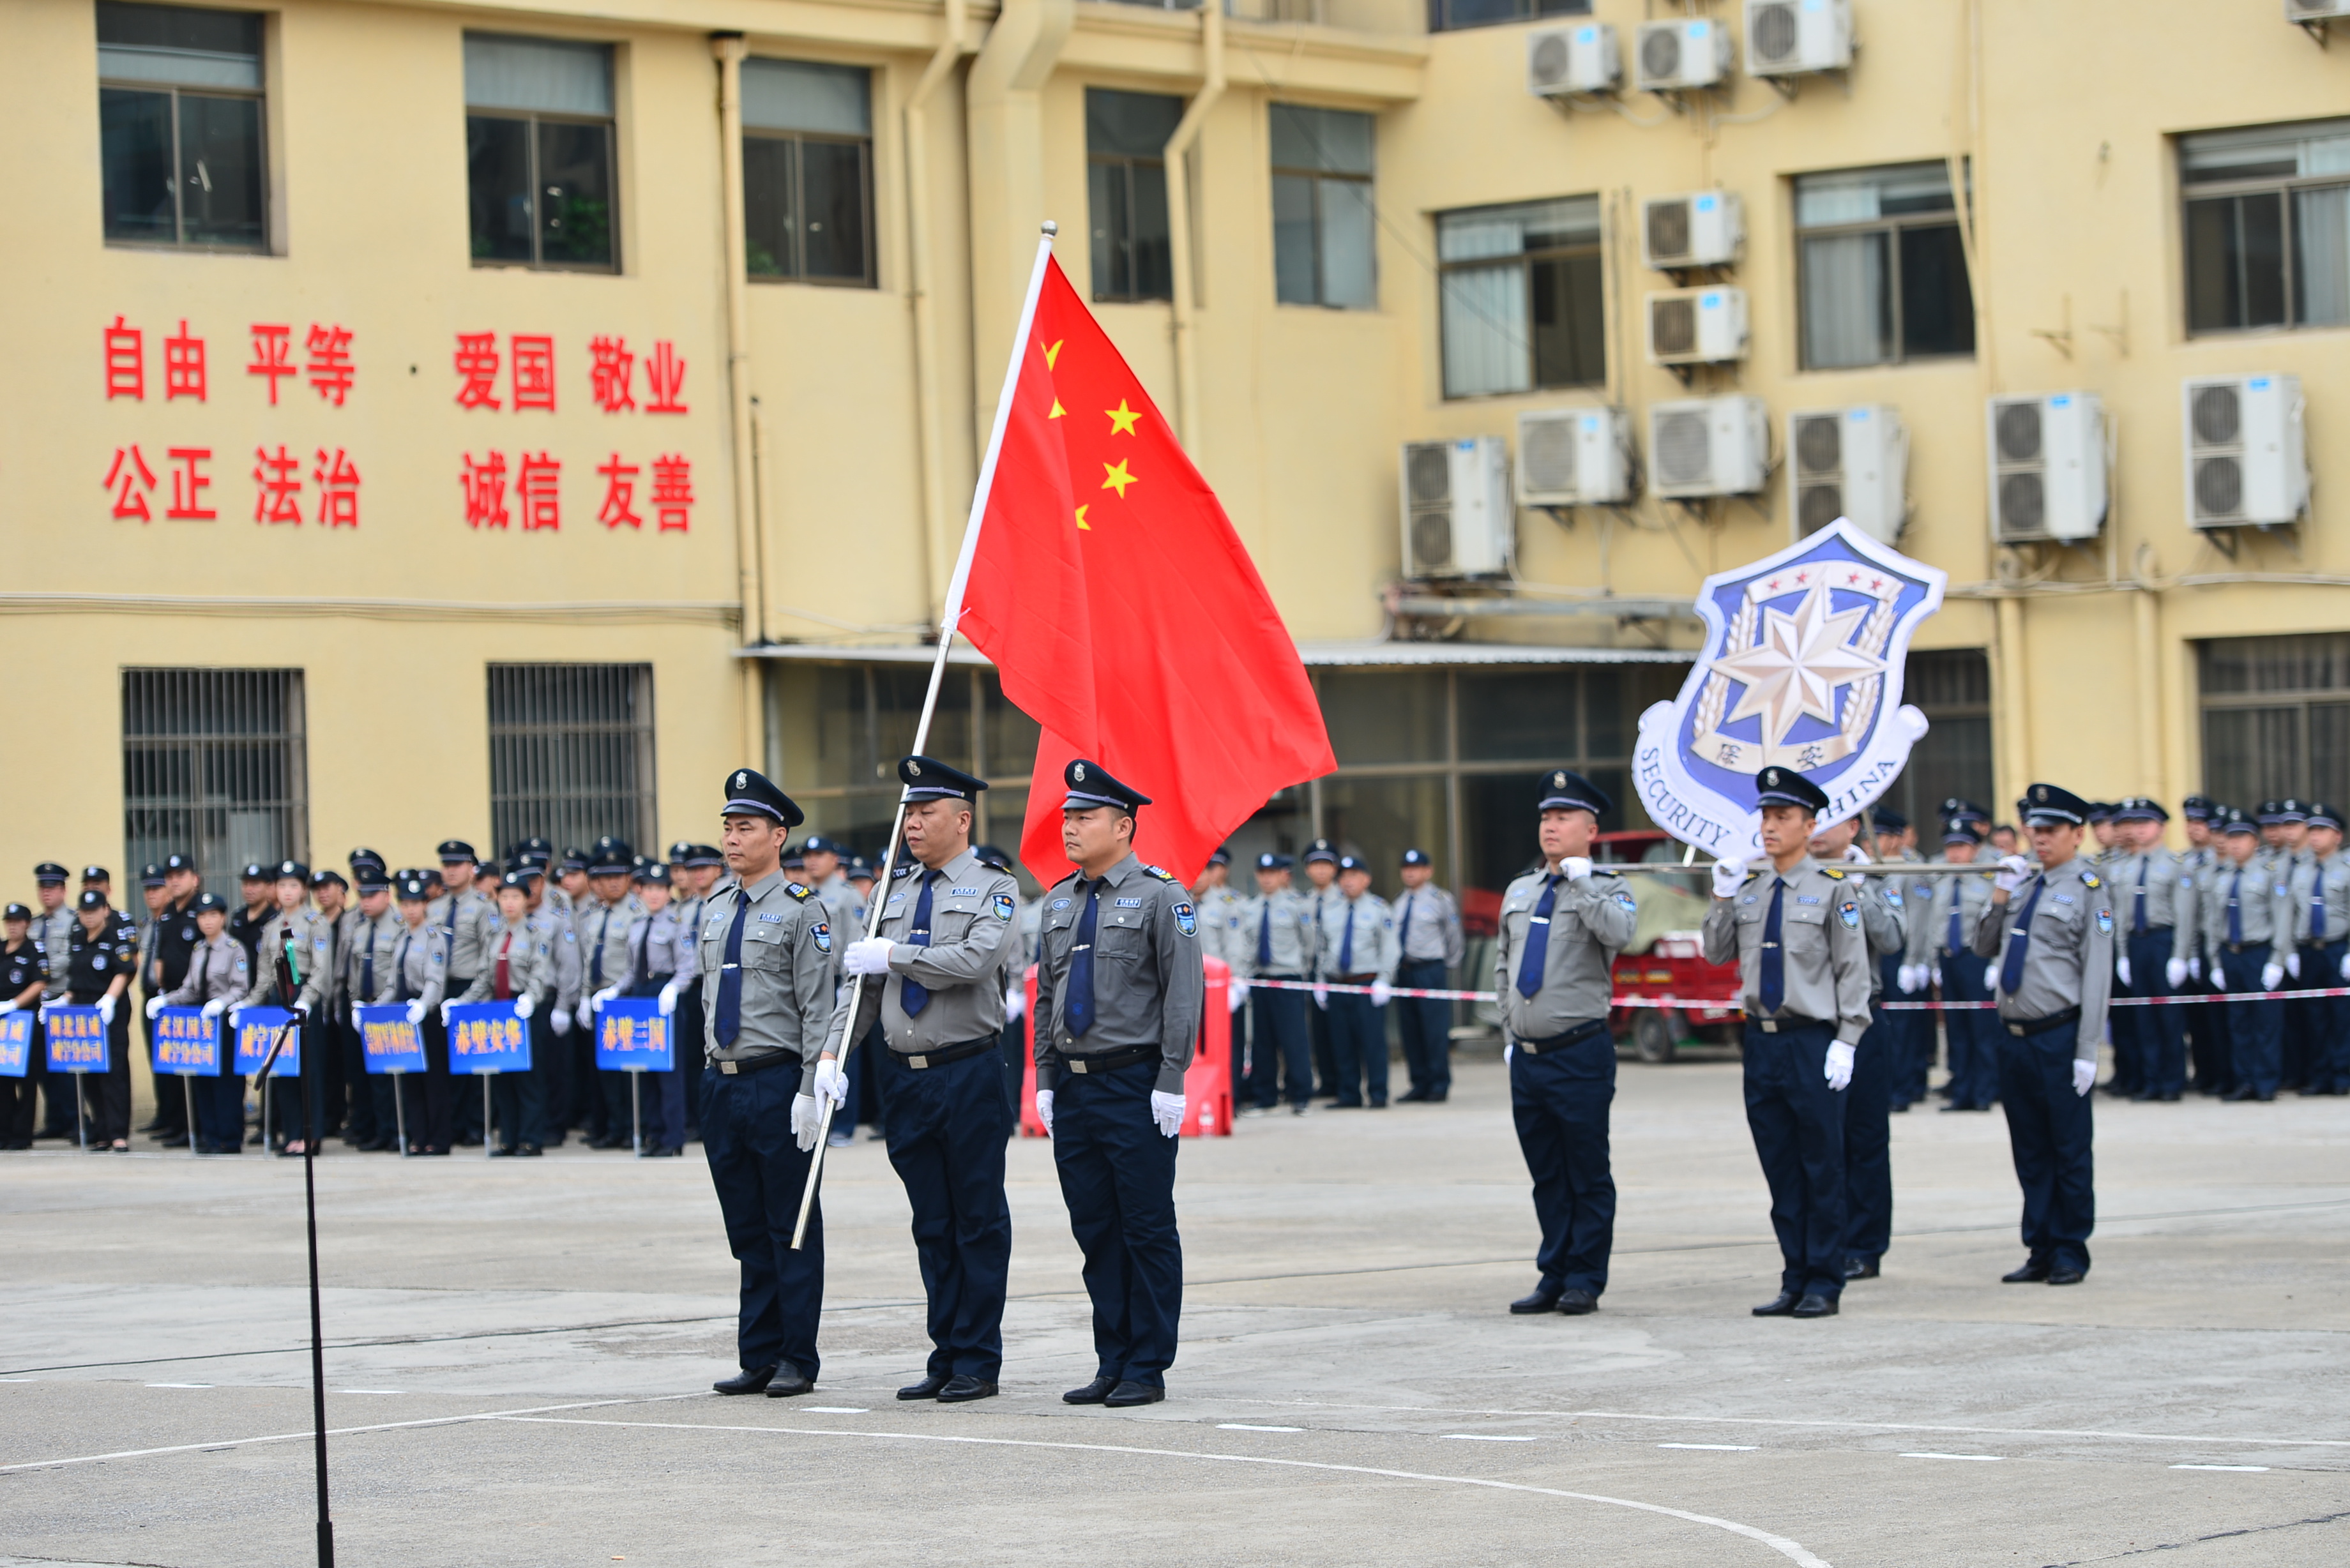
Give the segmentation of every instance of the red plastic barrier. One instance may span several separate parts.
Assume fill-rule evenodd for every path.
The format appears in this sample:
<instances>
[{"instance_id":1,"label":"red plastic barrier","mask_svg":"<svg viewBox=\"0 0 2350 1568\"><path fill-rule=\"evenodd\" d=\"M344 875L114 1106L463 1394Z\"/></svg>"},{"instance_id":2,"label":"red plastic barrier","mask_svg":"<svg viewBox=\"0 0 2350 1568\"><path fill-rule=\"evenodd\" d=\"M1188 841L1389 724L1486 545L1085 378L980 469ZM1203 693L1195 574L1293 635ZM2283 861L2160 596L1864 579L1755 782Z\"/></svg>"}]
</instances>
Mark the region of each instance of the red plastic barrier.
<instances>
[{"instance_id":1,"label":"red plastic barrier","mask_svg":"<svg viewBox=\"0 0 2350 1568\"><path fill-rule=\"evenodd\" d=\"M1233 1123L1232 1015L1226 1002L1231 970L1222 960L1205 959L1206 989L1202 1034L1185 1076L1186 1111L1180 1133L1185 1137L1231 1136ZM1027 1004L1023 1012L1024 1051L1020 1126L1024 1137L1048 1137L1035 1109L1036 1080L1034 1048L1037 970L1032 964L1023 978Z\"/></svg>"}]
</instances>

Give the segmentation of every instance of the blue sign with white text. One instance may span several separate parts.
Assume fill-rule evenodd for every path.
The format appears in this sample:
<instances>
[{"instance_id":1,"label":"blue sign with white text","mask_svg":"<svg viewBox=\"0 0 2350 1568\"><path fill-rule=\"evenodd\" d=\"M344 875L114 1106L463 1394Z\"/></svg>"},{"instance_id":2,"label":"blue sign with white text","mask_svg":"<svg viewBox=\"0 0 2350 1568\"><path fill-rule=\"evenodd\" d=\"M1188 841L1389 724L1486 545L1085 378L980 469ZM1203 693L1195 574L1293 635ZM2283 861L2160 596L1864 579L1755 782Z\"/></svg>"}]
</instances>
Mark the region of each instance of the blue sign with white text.
<instances>
[{"instance_id":1,"label":"blue sign with white text","mask_svg":"<svg viewBox=\"0 0 2350 1568\"><path fill-rule=\"evenodd\" d=\"M163 1009L152 1021L153 1065L157 1072L179 1076L218 1075L222 1070L219 1034L215 1018L206 1016L199 1007Z\"/></svg>"},{"instance_id":2,"label":"blue sign with white text","mask_svg":"<svg viewBox=\"0 0 2350 1568\"><path fill-rule=\"evenodd\" d=\"M238 1012L233 1071L239 1075L257 1074L267 1060L279 1031L294 1021L294 1013L280 1008L247 1007ZM270 1070L270 1076L297 1076L300 1072L301 1031L296 1028L287 1031L285 1043Z\"/></svg>"},{"instance_id":3,"label":"blue sign with white text","mask_svg":"<svg viewBox=\"0 0 2350 1568\"><path fill-rule=\"evenodd\" d=\"M425 1071L421 1025L408 1023L408 1003L381 1004L355 1007L354 1018L361 1033L365 1070L371 1075Z\"/></svg>"},{"instance_id":4,"label":"blue sign with white text","mask_svg":"<svg viewBox=\"0 0 2350 1568\"><path fill-rule=\"evenodd\" d=\"M514 1002L458 1004L449 1010L447 1025L450 1071L453 1074L477 1074L528 1071L532 1065L528 1025L516 1012Z\"/></svg>"},{"instance_id":5,"label":"blue sign with white text","mask_svg":"<svg viewBox=\"0 0 2350 1568\"><path fill-rule=\"evenodd\" d=\"M598 1018L596 1057L598 1070L670 1071L674 1065L671 1019L660 1013L657 998L615 999L605 1003Z\"/></svg>"},{"instance_id":6,"label":"blue sign with white text","mask_svg":"<svg viewBox=\"0 0 2350 1568\"><path fill-rule=\"evenodd\" d=\"M97 1007L68 1005L48 1010L44 1018L47 1070L52 1073L105 1073L110 1069L109 1031Z\"/></svg>"},{"instance_id":7,"label":"blue sign with white text","mask_svg":"<svg viewBox=\"0 0 2350 1568\"><path fill-rule=\"evenodd\" d=\"M0 1076L23 1077L28 1075L32 1031L35 1013L20 1010L0 1015Z\"/></svg>"}]
</instances>

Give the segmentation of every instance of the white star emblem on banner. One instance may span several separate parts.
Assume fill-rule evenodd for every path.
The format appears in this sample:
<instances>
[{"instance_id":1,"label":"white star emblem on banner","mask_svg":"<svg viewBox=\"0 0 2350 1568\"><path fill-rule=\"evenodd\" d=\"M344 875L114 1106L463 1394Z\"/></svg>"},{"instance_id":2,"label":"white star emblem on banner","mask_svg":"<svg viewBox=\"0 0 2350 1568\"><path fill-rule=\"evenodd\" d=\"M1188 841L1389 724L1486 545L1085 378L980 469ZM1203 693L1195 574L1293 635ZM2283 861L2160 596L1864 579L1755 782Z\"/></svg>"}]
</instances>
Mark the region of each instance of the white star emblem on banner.
<instances>
[{"instance_id":1,"label":"white star emblem on banner","mask_svg":"<svg viewBox=\"0 0 2350 1568\"><path fill-rule=\"evenodd\" d=\"M1723 722L1733 722L1751 714L1762 716L1765 746L1783 744L1799 719L1807 715L1832 725L1837 722L1834 699L1836 687L1884 670L1883 661L1849 645L1849 638L1870 611L1861 607L1833 614L1825 585L1814 584L1792 615L1766 607L1761 639L1755 646L1723 654L1711 661L1713 669L1745 684L1739 701Z\"/></svg>"}]
</instances>

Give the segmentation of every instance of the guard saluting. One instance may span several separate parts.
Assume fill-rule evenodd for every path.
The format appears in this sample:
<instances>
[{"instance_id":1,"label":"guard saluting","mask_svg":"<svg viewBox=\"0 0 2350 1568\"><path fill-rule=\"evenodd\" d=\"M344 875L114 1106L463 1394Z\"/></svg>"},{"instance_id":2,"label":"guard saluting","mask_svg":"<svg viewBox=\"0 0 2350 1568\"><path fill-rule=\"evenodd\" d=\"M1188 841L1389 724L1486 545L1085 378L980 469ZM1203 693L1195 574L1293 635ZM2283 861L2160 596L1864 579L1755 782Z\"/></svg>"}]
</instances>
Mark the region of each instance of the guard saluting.
<instances>
[{"instance_id":1,"label":"guard saluting","mask_svg":"<svg viewBox=\"0 0 2350 1568\"><path fill-rule=\"evenodd\" d=\"M2038 865L2020 855L2006 857L1974 940L1975 951L1997 964L2001 1096L2010 1128L2013 1161L2023 1193L2022 1239L2030 1252L2023 1266L2003 1276L2005 1282L2078 1283L2090 1266L2086 1242L2094 1222L2091 1091L2114 973L2114 915L2106 881L2078 853L2090 804L2054 784L2033 784L2019 803Z\"/></svg>"},{"instance_id":2,"label":"guard saluting","mask_svg":"<svg viewBox=\"0 0 2350 1568\"><path fill-rule=\"evenodd\" d=\"M933 1347L922 1380L897 1391L899 1399L960 1403L996 1394L1011 1238L1003 1176L1012 1111L997 1035L1003 1023L1003 973L1016 951L1017 883L1008 872L988 869L969 846L972 819L984 781L928 757L911 756L897 766L905 788L904 840L915 864L901 867L887 894L878 936L850 941L842 958L847 974L879 978L859 988L854 1020L845 994L834 1013L816 1078L818 1095L839 1106L847 1096L838 1055L866 1036L878 1014L886 1048L878 1064L887 1085L879 1099L889 1159L907 1189Z\"/></svg>"},{"instance_id":3,"label":"guard saluting","mask_svg":"<svg viewBox=\"0 0 2350 1568\"><path fill-rule=\"evenodd\" d=\"M1182 886L1167 871L1140 863L1131 851L1137 809L1150 801L1082 758L1065 768L1064 849L1078 870L1050 890L1040 934L1035 1031L1038 1116L1047 1128L1094 1311L1097 1376L1062 1397L1066 1403L1132 1407L1164 1398L1163 1373L1176 1356L1182 1258L1172 1199L1176 1149L1185 1106L1184 1084L1204 1004L1204 970L1196 943L1197 916Z\"/></svg>"},{"instance_id":4,"label":"guard saluting","mask_svg":"<svg viewBox=\"0 0 2350 1568\"><path fill-rule=\"evenodd\" d=\"M1633 939L1638 908L1622 877L1595 869L1590 855L1599 816L1613 805L1609 797L1577 773L1557 769L1544 775L1538 791L1538 837L1544 867L1512 882L1503 896L1492 978L1510 1041L1510 1083L1516 1133L1534 1184L1533 1198L1541 1234L1536 1290L1509 1307L1514 1314L1592 1313L1607 1284L1617 1195L1610 1168L1609 1112L1615 1089L1616 1051L1608 1023L1613 958Z\"/></svg>"},{"instance_id":5,"label":"guard saluting","mask_svg":"<svg viewBox=\"0 0 2350 1568\"><path fill-rule=\"evenodd\" d=\"M1742 964L1744 1087L1749 1124L1772 1195L1772 1218L1783 1255L1782 1290L1773 1301L1752 1309L1755 1314L1820 1318L1836 1314L1845 1280L1846 1213L1842 1092L1849 1085L1859 1040L1870 1024L1870 964L1859 893L1841 868L1819 865L1808 850L1817 815L1829 803L1824 791L1794 770L1773 765L1756 774L1762 843L1771 868L1750 876L1740 860L1721 861L1713 869L1714 899L1701 928L1707 961Z\"/></svg>"},{"instance_id":6,"label":"guard saluting","mask_svg":"<svg viewBox=\"0 0 2350 1568\"><path fill-rule=\"evenodd\" d=\"M822 906L806 888L785 880L779 863L789 831L804 820L802 810L760 773L742 768L728 776L722 813L723 855L736 879L710 897L698 939L697 971L702 976L708 1057L700 1121L704 1147L733 1253L741 1269L737 1376L714 1383L721 1394L785 1397L811 1391L819 1369L816 1340L825 1267L821 1205L812 1204L802 1250L790 1245L816 1137L815 1066L834 1003L834 940Z\"/></svg>"}]
</instances>

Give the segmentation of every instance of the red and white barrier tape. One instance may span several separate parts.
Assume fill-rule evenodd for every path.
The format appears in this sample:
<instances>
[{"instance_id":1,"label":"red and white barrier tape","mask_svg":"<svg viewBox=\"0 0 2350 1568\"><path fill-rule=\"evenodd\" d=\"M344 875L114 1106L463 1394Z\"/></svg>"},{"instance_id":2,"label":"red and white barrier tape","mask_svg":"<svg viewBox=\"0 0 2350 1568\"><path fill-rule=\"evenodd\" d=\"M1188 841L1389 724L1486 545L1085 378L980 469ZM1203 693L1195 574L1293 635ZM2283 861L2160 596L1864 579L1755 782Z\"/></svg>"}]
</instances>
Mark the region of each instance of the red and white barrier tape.
<instances>
[{"instance_id":1,"label":"red and white barrier tape","mask_svg":"<svg viewBox=\"0 0 2350 1568\"><path fill-rule=\"evenodd\" d=\"M2113 997L2109 1003L2112 1007L2140 1007L2236 1002L2287 1001L2350 996L2350 986L2279 992L2189 993L2158 997ZM1611 998L1610 1008L1653 1008L1689 1011L1743 1011L1737 999L1621 995ZM1248 988L1333 993L1371 995L1372 987L1342 983L1263 979L1245 981ZM1878 1003L1884 1011L1950 1012L1996 1010L1996 1001L1897 1001ZM1492 1002L1500 1000L1496 992L1391 987L1390 998L1446 1000Z\"/></svg>"}]
</instances>

